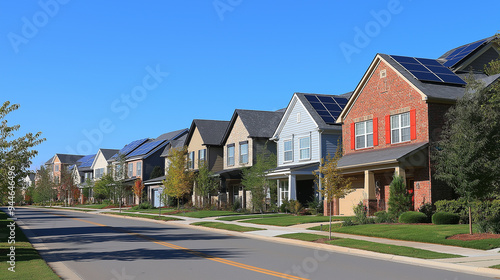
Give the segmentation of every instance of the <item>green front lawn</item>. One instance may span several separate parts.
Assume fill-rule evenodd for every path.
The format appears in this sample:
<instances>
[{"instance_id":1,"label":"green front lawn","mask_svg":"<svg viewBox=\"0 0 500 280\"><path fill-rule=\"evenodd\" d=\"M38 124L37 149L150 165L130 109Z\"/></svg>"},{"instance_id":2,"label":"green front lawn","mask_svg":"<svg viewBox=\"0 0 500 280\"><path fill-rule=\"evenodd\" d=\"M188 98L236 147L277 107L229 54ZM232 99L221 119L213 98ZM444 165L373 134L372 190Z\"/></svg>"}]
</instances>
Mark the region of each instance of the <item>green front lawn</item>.
<instances>
[{"instance_id":1,"label":"green front lawn","mask_svg":"<svg viewBox=\"0 0 500 280\"><path fill-rule=\"evenodd\" d=\"M142 209L134 210L130 209L128 210L124 210L124 212L135 212L146 213L159 214L159 210L160 211L158 208L153 208L155 209ZM161 212L162 216L163 214L167 214L171 212L177 211L177 209L169 208L161 208Z\"/></svg>"},{"instance_id":2,"label":"green front lawn","mask_svg":"<svg viewBox=\"0 0 500 280\"><path fill-rule=\"evenodd\" d=\"M119 207L118 205L100 204L79 204L81 205L76 205L72 207L84 208L101 209L103 209L110 206L117 207L117 208Z\"/></svg>"},{"instance_id":3,"label":"green front lawn","mask_svg":"<svg viewBox=\"0 0 500 280\"><path fill-rule=\"evenodd\" d=\"M335 232L359 235L386 238L400 240L412 241L447 245L486 250L492 249L500 247L500 238L494 239L474 240L466 241L447 239L445 238L458 234L468 234L468 225L426 225L378 224L369 224L367 225L360 225L344 227L336 227L331 230ZM328 227L323 226L323 230L328 232ZM311 229L319 230L319 226Z\"/></svg>"},{"instance_id":4,"label":"green front lawn","mask_svg":"<svg viewBox=\"0 0 500 280\"><path fill-rule=\"evenodd\" d=\"M11 223L7 220L8 216L4 212L0 211L0 279L60 279L52 270L33 247L19 227L16 224L15 239L15 244L8 244L8 240L7 238L10 234L10 229L6 226ZM10 254L10 247L15 245L15 272L8 271L10 264L6 262L11 258L6 254Z\"/></svg>"},{"instance_id":5,"label":"green front lawn","mask_svg":"<svg viewBox=\"0 0 500 280\"><path fill-rule=\"evenodd\" d=\"M500 265L494 265L496 266L491 266L490 268L500 269Z\"/></svg>"},{"instance_id":6,"label":"green front lawn","mask_svg":"<svg viewBox=\"0 0 500 280\"><path fill-rule=\"evenodd\" d=\"M202 210L198 211L189 212L173 214L175 215L194 218L199 218L214 217L221 216L238 215L242 215L243 213L234 212L230 211L223 211L205 210Z\"/></svg>"},{"instance_id":7,"label":"green front lawn","mask_svg":"<svg viewBox=\"0 0 500 280\"><path fill-rule=\"evenodd\" d=\"M123 212L121 213L111 212L107 213L107 214L123 216L137 217L142 218L152 219L157 220L168 221L172 221L183 220L178 218L172 217L158 216L142 214L128 213Z\"/></svg>"},{"instance_id":8,"label":"green front lawn","mask_svg":"<svg viewBox=\"0 0 500 280\"><path fill-rule=\"evenodd\" d=\"M330 240L325 240L325 243L333 245L364 250L388 254L411 257L415 258L428 259L457 258L462 256L458 255L446 254L425 250L402 246L398 246L353 239L341 238L337 238ZM326 238L325 236L305 233L296 233L292 234L288 234L277 236L279 237L302 240L305 241L314 241Z\"/></svg>"},{"instance_id":9,"label":"green front lawn","mask_svg":"<svg viewBox=\"0 0 500 280\"><path fill-rule=\"evenodd\" d=\"M247 220L242 222L249 223L262 224L267 225L284 226L288 226L307 223L326 222L330 221L328 216L317 216L307 215L303 216L287 215L288 216L280 217L262 218ZM332 217L332 221L340 221L345 219L349 217L342 217L336 216Z\"/></svg>"},{"instance_id":10,"label":"green front lawn","mask_svg":"<svg viewBox=\"0 0 500 280\"><path fill-rule=\"evenodd\" d=\"M261 230L266 230L264 229L256 228L252 227L248 227L237 225L221 223L222 222L198 222L190 224L192 225L208 227L212 228L228 230L240 232L254 231Z\"/></svg>"},{"instance_id":11,"label":"green front lawn","mask_svg":"<svg viewBox=\"0 0 500 280\"><path fill-rule=\"evenodd\" d=\"M262 218L281 217L285 217L291 214L257 214L253 215L249 215L239 216L241 215L225 217L217 218L217 220L229 221L242 220L251 219Z\"/></svg>"}]
</instances>

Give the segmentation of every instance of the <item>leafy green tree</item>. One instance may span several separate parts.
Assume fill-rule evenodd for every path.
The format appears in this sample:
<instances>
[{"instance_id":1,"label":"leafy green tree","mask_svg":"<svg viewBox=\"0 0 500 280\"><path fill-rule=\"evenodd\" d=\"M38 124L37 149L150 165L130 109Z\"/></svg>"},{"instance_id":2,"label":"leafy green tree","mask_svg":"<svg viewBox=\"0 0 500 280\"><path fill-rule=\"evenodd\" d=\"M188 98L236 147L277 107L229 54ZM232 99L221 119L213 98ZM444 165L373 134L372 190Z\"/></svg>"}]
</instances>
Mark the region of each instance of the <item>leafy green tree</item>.
<instances>
[{"instance_id":1,"label":"leafy green tree","mask_svg":"<svg viewBox=\"0 0 500 280\"><path fill-rule=\"evenodd\" d=\"M210 171L206 162L200 162L198 172L195 177L196 185L195 183L196 193L204 198L203 205L204 207L207 201L210 206L210 194L217 190L219 184L217 180L213 176L213 172Z\"/></svg>"},{"instance_id":2,"label":"leafy green tree","mask_svg":"<svg viewBox=\"0 0 500 280\"><path fill-rule=\"evenodd\" d=\"M165 175L165 173L164 169L159 166L155 166L152 171L150 175L150 179L155 178L161 177Z\"/></svg>"},{"instance_id":3,"label":"leafy green tree","mask_svg":"<svg viewBox=\"0 0 500 280\"><path fill-rule=\"evenodd\" d=\"M401 214L409 210L412 203L411 199L411 195L408 191L405 183L405 179L402 176L394 174L393 179L390 185L389 190L389 197L388 204L389 208L388 211L390 216L397 220Z\"/></svg>"},{"instance_id":4,"label":"leafy green tree","mask_svg":"<svg viewBox=\"0 0 500 280\"><path fill-rule=\"evenodd\" d=\"M23 180L29 172L28 168L32 165L31 159L35 157L39 152L33 149L33 148L47 139L41 137L41 131L35 134L31 133L27 133L26 135L13 139L15 132L20 129L20 125L9 126L6 116L19 108L19 104L10 105L10 101L6 101L0 108L0 193L0 203L4 203L7 201L9 189L9 182L13 181L19 189L23 184ZM10 170L12 175L13 172L15 176L8 176Z\"/></svg>"},{"instance_id":5,"label":"leafy green tree","mask_svg":"<svg viewBox=\"0 0 500 280\"><path fill-rule=\"evenodd\" d=\"M104 175L98 180L94 183L93 194L95 199L101 201L104 199L111 199L113 198L115 181L112 172L109 173Z\"/></svg>"},{"instance_id":6,"label":"leafy green tree","mask_svg":"<svg viewBox=\"0 0 500 280\"><path fill-rule=\"evenodd\" d=\"M319 167L319 172L313 172L316 178L317 185L321 184L322 188L319 190L325 199L325 200L329 202L330 211L329 232L329 239L331 239L331 221L333 212L331 208L334 200L343 198L354 190L351 187L352 184L349 178L344 177L341 173L338 167L338 162L342 156L342 145L338 141L336 151L333 158L329 153L326 158L322 158Z\"/></svg>"},{"instance_id":7,"label":"leafy green tree","mask_svg":"<svg viewBox=\"0 0 500 280\"><path fill-rule=\"evenodd\" d=\"M271 185L276 183L273 181L269 180L266 176L267 171L271 169L276 167L277 163L276 155L267 152L257 154L256 159L253 165L249 168L242 170L242 179L241 183L244 187L245 190L250 190L252 195L251 200L253 209L262 213L266 210L266 199L269 193ZM264 149L266 152L267 150L265 147Z\"/></svg>"},{"instance_id":8,"label":"leafy green tree","mask_svg":"<svg viewBox=\"0 0 500 280\"><path fill-rule=\"evenodd\" d=\"M75 178L74 178L71 170L64 166L62 166L60 172L61 173L60 180L58 187L59 196L64 198L66 205L69 205L73 203L74 195L78 190L78 188L76 184L75 183Z\"/></svg>"},{"instance_id":9,"label":"leafy green tree","mask_svg":"<svg viewBox=\"0 0 500 280\"><path fill-rule=\"evenodd\" d=\"M187 163L187 150L186 146L181 148L171 148L168 155L169 164L166 173L166 179L162 182L165 188L164 195L164 201L167 201L168 196L172 197L177 199L177 208L180 208L180 201L183 197L191 192L194 178L193 172L186 169Z\"/></svg>"},{"instance_id":10,"label":"leafy green tree","mask_svg":"<svg viewBox=\"0 0 500 280\"><path fill-rule=\"evenodd\" d=\"M56 189L56 185L52 177L50 170L42 166L36 171L36 175L37 174L35 183L35 187L33 191L33 201L36 203L49 203L53 200Z\"/></svg>"},{"instance_id":11,"label":"leafy green tree","mask_svg":"<svg viewBox=\"0 0 500 280\"><path fill-rule=\"evenodd\" d=\"M459 99L454 107L447 112L441 140L437 142L435 151L433 155L436 163L436 178L444 182L453 188L458 195L466 200L469 208L469 231L472 235L472 225L471 202L492 197L500 179L500 121L500 97L498 84L486 88L482 83L473 80L472 75L467 80L466 92L463 98Z\"/></svg>"}]
</instances>

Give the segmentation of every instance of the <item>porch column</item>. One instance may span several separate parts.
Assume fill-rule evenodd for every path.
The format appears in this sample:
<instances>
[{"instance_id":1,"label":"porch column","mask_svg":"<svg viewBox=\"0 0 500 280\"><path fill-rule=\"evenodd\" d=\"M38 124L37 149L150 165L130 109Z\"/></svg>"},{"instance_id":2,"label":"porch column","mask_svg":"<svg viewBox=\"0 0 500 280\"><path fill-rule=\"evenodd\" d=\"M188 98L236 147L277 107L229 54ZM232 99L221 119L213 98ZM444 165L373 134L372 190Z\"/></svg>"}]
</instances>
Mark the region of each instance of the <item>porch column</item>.
<instances>
[{"instance_id":1,"label":"porch column","mask_svg":"<svg viewBox=\"0 0 500 280\"><path fill-rule=\"evenodd\" d=\"M373 215L377 210L377 204L375 186L374 172L368 171L370 170L365 170L364 173L364 191L366 195L365 199L364 200L364 205L367 207L368 211L368 215Z\"/></svg>"},{"instance_id":2,"label":"porch column","mask_svg":"<svg viewBox=\"0 0 500 280\"><path fill-rule=\"evenodd\" d=\"M277 203L278 207L281 206L282 202L281 201L281 186L280 181L281 180L277 179Z\"/></svg>"},{"instance_id":3,"label":"porch column","mask_svg":"<svg viewBox=\"0 0 500 280\"><path fill-rule=\"evenodd\" d=\"M399 166L395 168L395 174L398 175L402 176L405 180L406 178L406 174L405 169Z\"/></svg>"},{"instance_id":4,"label":"porch column","mask_svg":"<svg viewBox=\"0 0 500 280\"><path fill-rule=\"evenodd\" d=\"M295 200L297 199L296 184L296 175L290 173L288 183L289 196L289 200Z\"/></svg>"}]
</instances>

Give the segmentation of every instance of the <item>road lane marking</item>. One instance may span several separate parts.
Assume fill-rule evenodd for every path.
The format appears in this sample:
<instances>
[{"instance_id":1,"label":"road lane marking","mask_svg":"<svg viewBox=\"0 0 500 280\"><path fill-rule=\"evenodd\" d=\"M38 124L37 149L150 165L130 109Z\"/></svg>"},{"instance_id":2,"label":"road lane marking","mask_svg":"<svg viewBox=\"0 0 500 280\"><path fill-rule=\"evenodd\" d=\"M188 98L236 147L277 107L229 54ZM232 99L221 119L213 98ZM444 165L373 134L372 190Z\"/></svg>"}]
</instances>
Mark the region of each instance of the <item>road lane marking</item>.
<instances>
[{"instance_id":1,"label":"road lane marking","mask_svg":"<svg viewBox=\"0 0 500 280\"><path fill-rule=\"evenodd\" d=\"M307 278L303 278L296 276L283 273L266 269L244 264L226 259L217 257L200 252L194 250L155 239L146 235L141 234L120 228L116 228L111 226L77 218L74 218L66 215L60 214L56 214L51 212L41 211L42 212L53 215L69 218L78 221L95 225L109 228L115 231L128 234L154 243L160 245L173 249L179 250L216 262L260 273L268 275L273 276L279 277L283 279L296 280L307 280Z\"/></svg>"}]
</instances>

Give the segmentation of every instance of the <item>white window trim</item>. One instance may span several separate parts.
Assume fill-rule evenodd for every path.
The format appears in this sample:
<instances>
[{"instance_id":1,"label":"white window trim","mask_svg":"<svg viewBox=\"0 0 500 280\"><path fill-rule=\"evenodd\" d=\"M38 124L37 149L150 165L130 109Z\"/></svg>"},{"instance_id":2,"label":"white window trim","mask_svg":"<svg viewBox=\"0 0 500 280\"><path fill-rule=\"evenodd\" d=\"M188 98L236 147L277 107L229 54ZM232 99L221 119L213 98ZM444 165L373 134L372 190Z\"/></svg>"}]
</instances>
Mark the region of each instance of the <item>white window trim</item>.
<instances>
[{"instance_id":1,"label":"white window trim","mask_svg":"<svg viewBox=\"0 0 500 280\"><path fill-rule=\"evenodd\" d=\"M303 161L310 160L311 158L311 136L309 135L305 137L302 137L298 138L299 150L299 160ZM307 138L309 139L309 146L306 148L301 148L300 146L302 138L303 139L304 139ZM308 149L309 151L309 157L307 158L301 158L302 154L300 151Z\"/></svg>"},{"instance_id":2,"label":"white window trim","mask_svg":"<svg viewBox=\"0 0 500 280\"><path fill-rule=\"evenodd\" d=\"M129 178L132 178L133 176L133 171L134 167L133 163L128 163L128 173L127 171Z\"/></svg>"},{"instance_id":3,"label":"white window trim","mask_svg":"<svg viewBox=\"0 0 500 280\"><path fill-rule=\"evenodd\" d=\"M136 167L136 177L141 177L142 173L142 162L137 162ZM140 169L139 167L140 165Z\"/></svg>"},{"instance_id":4,"label":"white window trim","mask_svg":"<svg viewBox=\"0 0 500 280\"><path fill-rule=\"evenodd\" d=\"M293 144L293 140L292 138L288 138L283 140L283 162L285 163L292 162L294 161ZM291 160L286 160L286 154L287 150L285 150L285 142L287 142L290 141L291 143L291 149L287 151L290 152L291 152L292 156L291 155Z\"/></svg>"},{"instance_id":5,"label":"white window trim","mask_svg":"<svg viewBox=\"0 0 500 280\"><path fill-rule=\"evenodd\" d=\"M406 112L404 113L403 113L395 115L391 115L390 118L391 124L390 122L391 132L391 144L396 144L400 143L409 142L411 141L411 134L408 140L403 141L402 138L402 130L406 128L410 129L411 131L411 123L410 116L410 112ZM404 115L407 114L409 122L408 121L408 126L402 126L402 116ZM398 118L398 127L394 128L392 128L392 120L394 116L397 116ZM398 133L399 139L401 141L395 142L392 136L393 135L393 131L395 131L398 130Z\"/></svg>"},{"instance_id":6,"label":"white window trim","mask_svg":"<svg viewBox=\"0 0 500 280\"><path fill-rule=\"evenodd\" d=\"M227 166L235 166L235 145L233 144L229 144L231 145L228 145L226 149L227 153L227 163L226 161ZM229 150L231 148L233 148L233 153L232 157L230 157ZM232 159L232 164L231 164L229 159L232 158L233 160Z\"/></svg>"},{"instance_id":7,"label":"white window trim","mask_svg":"<svg viewBox=\"0 0 500 280\"><path fill-rule=\"evenodd\" d=\"M245 143L240 143L239 146L239 160L240 164L248 164L249 162L249 143L247 142ZM246 155L242 153L242 148L240 148L244 145L248 146L247 147ZM247 162L243 162L243 156L247 155L245 156L247 156L246 161Z\"/></svg>"},{"instance_id":8,"label":"white window trim","mask_svg":"<svg viewBox=\"0 0 500 280\"><path fill-rule=\"evenodd\" d=\"M373 120L368 120L366 121L355 123L355 133L356 133L356 126L359 124L363 124L364 126L364 132L363 134L355 134L355 147L356 150L360 149L364 149L373 147L373 129L374 131L373 124ZM358 138L359 136L363 136L365 145L364 147L358 147ZM368 123L371 123L372 127L372 131L371 133L367 133ZM370 146L368 146L368 136L371 135L372 135L372 145Z\"/></svg>"}]
</instances>

